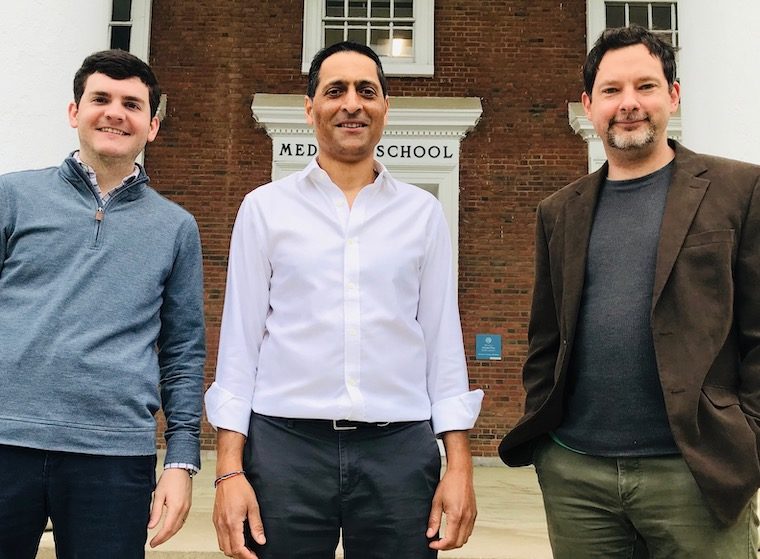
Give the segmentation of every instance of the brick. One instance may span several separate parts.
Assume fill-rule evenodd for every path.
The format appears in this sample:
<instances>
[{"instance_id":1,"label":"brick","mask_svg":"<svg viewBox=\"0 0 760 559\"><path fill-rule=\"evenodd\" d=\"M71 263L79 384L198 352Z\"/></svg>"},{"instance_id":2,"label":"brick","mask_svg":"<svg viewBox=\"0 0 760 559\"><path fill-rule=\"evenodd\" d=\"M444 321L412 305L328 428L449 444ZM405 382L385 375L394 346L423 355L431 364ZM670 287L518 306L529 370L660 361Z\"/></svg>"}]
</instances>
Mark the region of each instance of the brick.
<instances>
[{"instance_id":1,"label":"brick","mask_svg":"<svg viewBox=\"0 0 760 559\"><path fill-rule=\"evenodd\" d=\"M525 357L533 268L533 237L535 210L538 201L585 173L587 156L584 142L572 132L567 122L567 103L578 100L582 89L580 71L585 54L585 0L555 1L437 0L435 10L435 75L431 78L389 78L391 95L397 96L472 96L482 98L483 115L476 129L462 142L460 158L459 271L460 303L471 385L486 390L483 412L471 436L474 455L494 456L501 437L521 417L523 402L520 368ZM151 62L168 97L168 112L156 141L147 148L146 165L157 188L192 212L199 221L204 249L208 351L206 385L213 379L223 299L229 237L238 206L246 193L269 180L271 171L271 140L253 121L249 107L254 93L303 93L307 78L300 73L303 6L301 1L255 2L232 0L226 2L153 0ZM474 337L479 332L502 334L504 359L498 362L474 361ZM214 431L204 422L201 439L205 449L214 448Z\"/></svg>"}]
</instances>

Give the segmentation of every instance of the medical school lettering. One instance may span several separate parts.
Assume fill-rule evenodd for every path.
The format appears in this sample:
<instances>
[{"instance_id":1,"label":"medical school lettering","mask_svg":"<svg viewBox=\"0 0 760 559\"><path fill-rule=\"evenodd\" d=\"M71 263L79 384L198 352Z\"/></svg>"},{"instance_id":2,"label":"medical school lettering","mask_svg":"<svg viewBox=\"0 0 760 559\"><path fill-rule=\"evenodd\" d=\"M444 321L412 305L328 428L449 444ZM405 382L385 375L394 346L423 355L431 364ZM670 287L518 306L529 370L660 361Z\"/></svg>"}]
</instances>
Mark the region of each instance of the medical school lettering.
<instances>
[{"instance_id":1,"label":"medical school lettering","mask_svg":"<svg viewBox=\"0 0 760 559\"><path fill-rule=\"evenodd\" d=\"M381 143L376 148L376 157L379 159L453 159L454 153L450 145L402 145ZM280 145L279 157L314 157L317 153L317 145L312 143L289 142L285 142Z\"/></svg>"},{"instance_id":2,"label":"medical school lettering","mask_svg":"<svg viewBox=\"0 0 760 559\"><path fill-rule=\"evenodd\" d=\"M312 157L317 154L317 145L310 143L284 143L281 144L279 156L303 156Z\"/></svg>"},{"instance_id":3,"label":"medical school lettering","mask_svg":"<svg viewBox=\"0 0 760 559\"><path fill-rule=\"evenodd\" d=\"M376 156L379 158L421 159L425 158L436 159L449 159L453 158L453 154L450 150L450 146L446 145L441 146L435 145L424 146L422 145L400 145L392 144L388 145L380 143L376 148Z\"/></svg>"}]
</instances>

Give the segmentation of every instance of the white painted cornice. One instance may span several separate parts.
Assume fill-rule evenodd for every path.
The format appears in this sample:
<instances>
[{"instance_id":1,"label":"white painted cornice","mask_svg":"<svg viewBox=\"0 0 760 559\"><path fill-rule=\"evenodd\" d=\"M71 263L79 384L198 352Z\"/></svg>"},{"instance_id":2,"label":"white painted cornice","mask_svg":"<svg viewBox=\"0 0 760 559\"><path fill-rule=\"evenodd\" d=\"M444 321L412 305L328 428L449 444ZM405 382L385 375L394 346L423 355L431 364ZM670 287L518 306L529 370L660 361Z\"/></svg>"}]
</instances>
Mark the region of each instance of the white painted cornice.
<instances>
[{"instance_id":1,"label":"white painted cornice","mask_svg":"<svg viewBox=\"0 0 760 559\"><path fill-rule=\"evenodd\" d=\"M582 103L576 102L568 103L568 115L569 123L574 132L582 137L587 142L589 138L598 137L590 120L586 116Z\"/></svg>"},{"instance_id":2,"label":"white painted cornice","mask_svg":"<svg viewBox=\"0 0 760 559\"><path fill-rule=\"evenodd\" d=\"M391 97L388 123L384 131L385 136L444 136L462 138L477 124L482 112L481 102L479 98L425 97ZM251 108L254 119L271 135L313 135L313 130L306 124L304 112L304 96L295 94L279 94L257 93L254 97Z\"/></svg>"}]
</instances>

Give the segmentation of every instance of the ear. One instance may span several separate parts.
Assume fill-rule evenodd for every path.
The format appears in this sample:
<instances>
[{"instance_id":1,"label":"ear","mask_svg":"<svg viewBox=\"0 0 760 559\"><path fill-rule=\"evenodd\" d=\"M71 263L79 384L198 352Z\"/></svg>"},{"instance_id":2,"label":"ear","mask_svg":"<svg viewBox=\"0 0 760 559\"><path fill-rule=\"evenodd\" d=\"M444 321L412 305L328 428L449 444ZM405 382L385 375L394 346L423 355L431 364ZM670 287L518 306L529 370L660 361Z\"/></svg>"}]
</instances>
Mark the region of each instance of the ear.
<instances>
[{"instance_id":1,"label":"ear","mask_svg":"<svg viewBox=\"0 0 760 559\"><path fill-rule=\"evenodd\" d=\"M591 117L591 97L584 91L581 96L581 99L586 116L590 119Z\"/></svg>"},{"instance_id":2,"label":"ear","mask_svg":"<svg viewBox=\"0 0 760 559\"><path fill-rule=\"evenodd\" d=\"M670 90L671 107L671 114L676 112L680 104L680 82L675 81L672 86Z\"/></svg>"},{"instance_id":3,"label":"ear","mask_svg":"<svg viewBox=\"0 0 760 559\"><path fill-rule=\"evenodd\" d=\"M73 101L68 104L68 117L69 123L72 128L78 128L78 118L77 120L78 112L78 105Z\"/></svg>"},{"instance_id":4,"label":"ear","mask_svg":"<svg viewBox=\"0 0 760 559\"><path fill-rule=\"evenodd\" d=\"M386 94L384 101L385 101L384 127L388 122L389 106L389 98Z\"/></svg>"},{"instance_id":5,"label":"ear","mask_svg":"<svg viewBox=\"0 0 760 559\"><path fill-rule=\"evenodd\" d=\"M314 124L313 113L312 115L313 107L313 101L307 94L305 97L305 113L307 124L312 125Z\"/></svg>"},{"instance_id":6,"label":"ear","mask_svg":"<svg viewBox=\"0 0 760 559\"><path fill-rule=\"evenodd\" d=\"M156 137L160 127L160 120L157 115L151 119L149 131L147 138L147 142L152 142Z\"/></svg>"}]
</instances>

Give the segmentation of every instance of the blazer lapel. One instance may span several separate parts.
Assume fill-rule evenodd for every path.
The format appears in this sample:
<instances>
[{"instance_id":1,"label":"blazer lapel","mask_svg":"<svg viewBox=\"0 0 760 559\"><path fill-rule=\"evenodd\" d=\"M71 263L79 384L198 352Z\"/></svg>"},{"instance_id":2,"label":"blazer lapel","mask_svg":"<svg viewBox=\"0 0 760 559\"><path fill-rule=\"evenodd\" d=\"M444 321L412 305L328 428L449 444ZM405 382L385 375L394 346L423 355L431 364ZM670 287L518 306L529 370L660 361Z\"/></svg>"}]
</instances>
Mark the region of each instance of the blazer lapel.
<instances>
[{"instance_id":1,"label":"blazer lapel","mask_svg":"<svg viewBox=\"0 0 760 559\"><path fill-rule=\"evenodd\" d=\"M676 151L675 163L660 230L653 290L652 309L654 309L670 274L710 181L697 176L707 169L698 155L673 142L673 146Z\"/></svg>"},{"instance_id":2,"label":"blazer lapel","mask_svg":"<svg viewBox=\"0 0 760 559\"><path fill-rule=\"evenodd\" d=\"M564 218L564 250L562 310L563 323L565 335L569 338L573 337L583 289L588 246L595 208L602 182L606 175L607 163L603 167L590 175L576 187L576 196L568 201L565 207Z\"/></svg>"}]
</instances>

